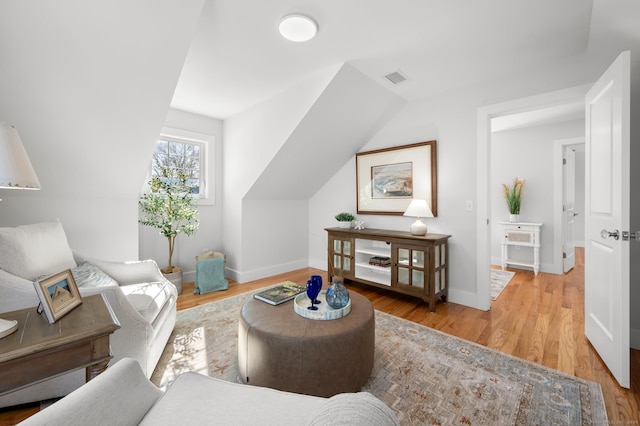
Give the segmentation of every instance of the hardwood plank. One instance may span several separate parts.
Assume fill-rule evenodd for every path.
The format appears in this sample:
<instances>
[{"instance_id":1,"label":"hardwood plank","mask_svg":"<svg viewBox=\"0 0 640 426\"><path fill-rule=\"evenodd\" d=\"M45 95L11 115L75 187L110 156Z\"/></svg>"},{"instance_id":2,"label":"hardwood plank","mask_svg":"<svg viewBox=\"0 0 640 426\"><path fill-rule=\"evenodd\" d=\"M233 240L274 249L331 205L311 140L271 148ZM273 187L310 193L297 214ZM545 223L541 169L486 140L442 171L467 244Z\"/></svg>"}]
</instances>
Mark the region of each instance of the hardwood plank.
<instances>
[{"instance_id":1,"label":"hardwood plank","mask_svg":"<svg viewBox=\"0 0 640 426\"><path fill-rule=\"evenodd\" d=\"M573 330L573 314L570 308L566 308L562 307L560 314L561 321L560 324L558 364L558 370L571 375L574 375L575 371L575 360L576 348Z\"/></svg>"},{"instance_id":2,"label":"hardwood plank","mask_svg":"<svg viewBox=\"0 0 640 426\"><path fill-rule=\"evenodd\" d=\"M563 370L584 379L598 382L601 386L609 419L611 424L637 424L640 417L640 351L631 349L631 390L620 388L584 335L584 249L576 248L576 266L568 274L562 275L540 273L536 276L530 271L508 268L516 273L513 279L487 312L451 303L438 303L436 313L429 312L428 305L416 298L362 285L347 284L348 290L358 292L366 296L378 310L517 356L533 361L551 368ZM183 292L178 299L178 309L185 309L258 289L287 280L305 284L311 274L320 274L326 282L326 272L311 267L243 284L230 281L229 290L200 295L193 295L193 283L185 283ZM13 424L37 411L33 406L0 410L0 426Z\"/></svg>"}]
</instances>

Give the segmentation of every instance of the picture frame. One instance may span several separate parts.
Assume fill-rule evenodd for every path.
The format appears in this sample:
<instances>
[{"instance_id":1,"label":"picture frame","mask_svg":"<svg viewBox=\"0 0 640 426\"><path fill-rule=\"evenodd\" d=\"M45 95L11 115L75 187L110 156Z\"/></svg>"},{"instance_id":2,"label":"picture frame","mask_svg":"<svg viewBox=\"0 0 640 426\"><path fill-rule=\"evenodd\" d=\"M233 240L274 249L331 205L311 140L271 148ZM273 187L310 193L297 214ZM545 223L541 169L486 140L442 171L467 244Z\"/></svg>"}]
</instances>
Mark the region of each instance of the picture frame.
<instances>
[{"instance_id":1,"label":"picture frame","mask_svg":"<svg viewBox=\"0 0 640 426\"><path fill-rule=\"evenodd\" d=\"M436 140L364 152L356 153L357 214L401 215L405 212L412 199L426 199L435 218L437 214L437 157Z\"/></svg>"},{"instance_id":2,"label":"picture frame","mask_svg":"<svg viewBox=\"0 0 640 426\"><path fill-rule=\"evenodd\" d=\"M35 282L34 286L38 295L40 302L38 309L38 313L44 312L50 324L54 323L83 302L71 270L69 269Z\"/></svg>"}]
</instances>

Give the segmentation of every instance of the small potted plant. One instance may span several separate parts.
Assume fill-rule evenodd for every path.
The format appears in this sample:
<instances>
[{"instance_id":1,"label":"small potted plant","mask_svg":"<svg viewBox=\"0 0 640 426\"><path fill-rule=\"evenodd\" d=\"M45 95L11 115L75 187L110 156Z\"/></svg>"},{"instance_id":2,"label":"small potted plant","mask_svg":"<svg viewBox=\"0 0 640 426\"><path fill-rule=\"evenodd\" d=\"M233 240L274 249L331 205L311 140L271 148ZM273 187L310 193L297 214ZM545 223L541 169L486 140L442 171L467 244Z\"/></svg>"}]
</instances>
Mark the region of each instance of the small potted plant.
<instances>
[{"instance_id":1,"label":"small potted plant","mask_svg":"<svg viewBox=\"0 0 640 426\"><path fill-rule=\"evenodd\" d=\"M355 218L355 216L349 213L345 212L341 212L335 216L335 218L339 223L339 227L342 228L350 228L352 224L352 222Z\"/></svg>"},{"instance_id":2,"label":"small potted plant","mask_svg":"<svg viewBox=\"0 0 640 426\"><path fill-rule=\"evenodd\" d=\"M175 284L179 294L182 292L182 269L172 264L172 259L174 251L176 237L181 233L188 236L194 234L199 227L198 212L196 200L191 196L192 188L187 173L179 169L162 165L156 162L156 168L160 171L159 175L153 176L149 182L149 192L140 196L139 205L142 216L138 223L159 229L159 234L168 239L168 265L160 270L168 280Z\"/></svg>"},{"instance_id":3,"label":"small potted plant","mask_svg":"<svg viewBox=\"0 0 640 426\"><path fill-rule=\"evenodd\" d=\"M518 222L521 207L522 193L525 185L525 181L516 177L514 180L513 185L509 186L506 184L502 184L503 190L503 195L505 199L510 215L510 222Z\"/></svg>"}]
</instances>

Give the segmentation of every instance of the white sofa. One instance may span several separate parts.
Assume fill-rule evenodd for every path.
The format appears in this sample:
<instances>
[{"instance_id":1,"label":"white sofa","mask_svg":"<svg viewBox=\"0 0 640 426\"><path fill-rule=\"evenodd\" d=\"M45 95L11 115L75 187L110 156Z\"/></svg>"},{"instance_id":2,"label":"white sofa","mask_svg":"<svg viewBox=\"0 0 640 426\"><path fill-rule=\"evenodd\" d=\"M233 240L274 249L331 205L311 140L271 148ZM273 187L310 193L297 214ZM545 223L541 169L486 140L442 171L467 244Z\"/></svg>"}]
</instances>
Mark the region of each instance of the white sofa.
<instances>
[{"instance_id":1,"label":"white sofa","mask_svg":"<svg viewBox=\"0 0 640 426\"><path fill-rule=\"evenodd\" d=\"M76 391L47 408L26 419L20 426L151 425L241 425L282 426L286 425L333 426L395 426L399 424L392 410L371 394L364 392L339 394L329 399L280 391L272 389L223 381L192 372L181 374L164 393L145 378L135 360L125 358Z\"/></svg>"},{"instance_id":2,"label":"white sofa","mask_svg":"<svg viewBox=\"0 0 640 426\"><path fill-rule=\"evenodd\" d=\"M3 312L38 306L39 302L32 282L67 269L73 269L81 296L103 293L122 327L111 336L111 347L114 358L109 365L125 357L137 360L146 376L150 377L162 353L175 324L177 295L176 287L163 277L155 261L114 262L88 259L73 253L69 247L63 227L59 220L21 226L0 228L0 318ZM60 397L66 395L84 383L84 368L0 397L0 407L10 406Z\"/></svg>"}]
</instances>

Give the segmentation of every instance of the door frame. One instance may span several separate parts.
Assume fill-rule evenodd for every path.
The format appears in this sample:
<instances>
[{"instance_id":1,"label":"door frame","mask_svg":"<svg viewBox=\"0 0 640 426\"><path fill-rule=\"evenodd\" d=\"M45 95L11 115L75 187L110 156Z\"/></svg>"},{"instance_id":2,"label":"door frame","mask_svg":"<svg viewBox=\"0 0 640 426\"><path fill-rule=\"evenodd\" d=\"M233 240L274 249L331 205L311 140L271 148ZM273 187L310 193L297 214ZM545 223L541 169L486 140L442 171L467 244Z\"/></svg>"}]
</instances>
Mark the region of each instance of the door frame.
<instances>
[{"instance_id":1,"label":"door frame","mask_svg":"<svg viewBox=\"0 0 640 426\"><path fill-rule=\"evenodd\" d=\"M584 97L593 84L587 84L579 86L486 106L478 108L477 123L477 182L476 191L477 195L476 226L477 231L476 254L476 275L477 279L476 308L488 311L491 305L490 286L491 244L491 216L490 189L491 129L491 119L502 116L536 110L541 108L578 102L584 102Z\"/></svg>"},{"instance_id":2,"label":"door frame","mask_svg":"<svg viewBox=\"0 0 640 426\"><path fill-rule=\"evenodd\" d=\"M563 256L564 225L563 214L563 207L564 177L562 161L565 147L580 145L584 146L585 140L585 136L575 138L556 140L554 144L554 153L553 157L554 161L554 231L554 266L559 262L559 267L558 274L563 274L564 267Z\"/></svg>"}]
</instances>

